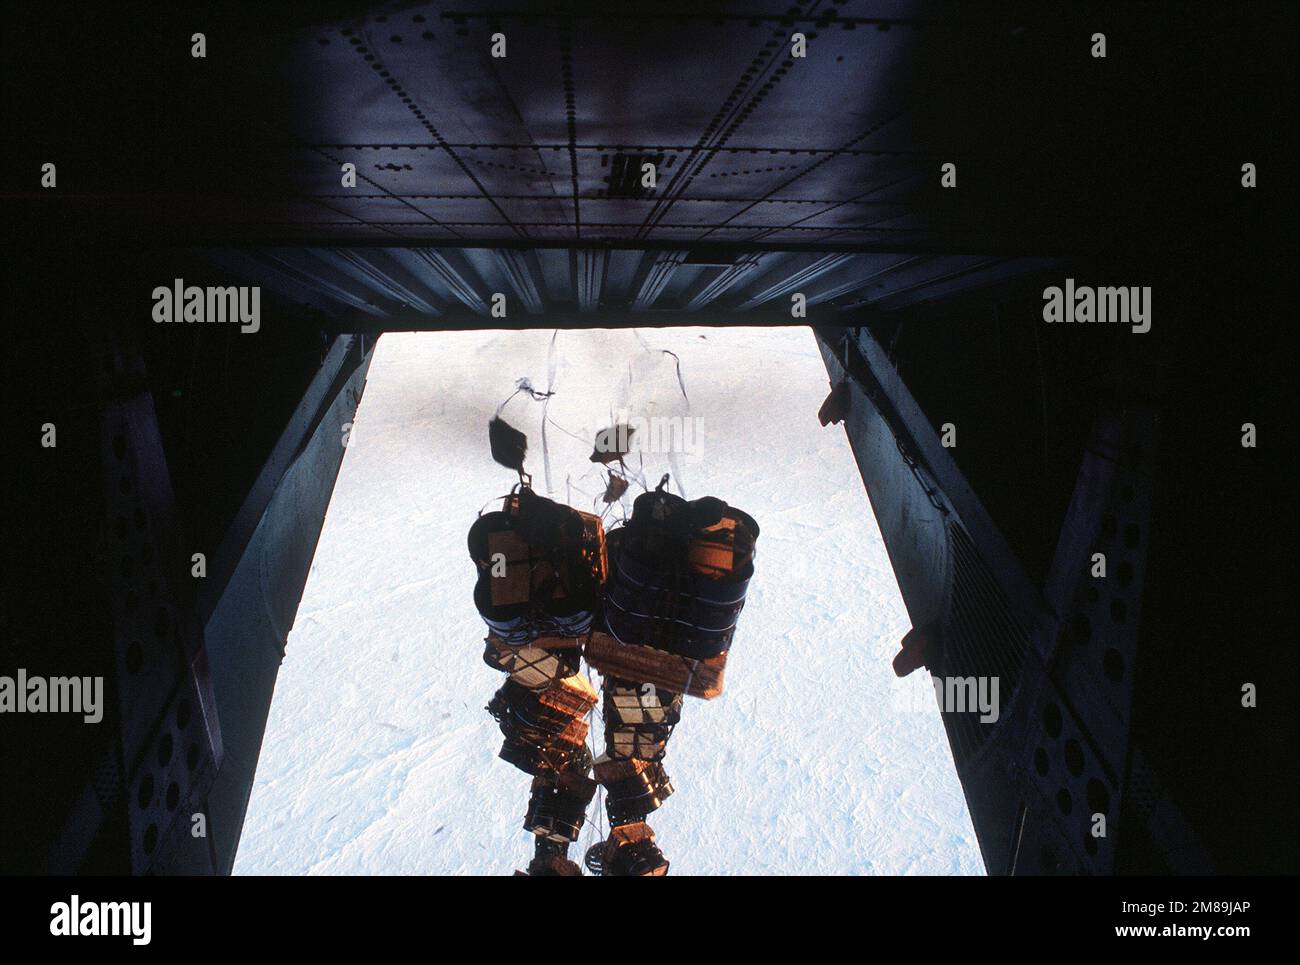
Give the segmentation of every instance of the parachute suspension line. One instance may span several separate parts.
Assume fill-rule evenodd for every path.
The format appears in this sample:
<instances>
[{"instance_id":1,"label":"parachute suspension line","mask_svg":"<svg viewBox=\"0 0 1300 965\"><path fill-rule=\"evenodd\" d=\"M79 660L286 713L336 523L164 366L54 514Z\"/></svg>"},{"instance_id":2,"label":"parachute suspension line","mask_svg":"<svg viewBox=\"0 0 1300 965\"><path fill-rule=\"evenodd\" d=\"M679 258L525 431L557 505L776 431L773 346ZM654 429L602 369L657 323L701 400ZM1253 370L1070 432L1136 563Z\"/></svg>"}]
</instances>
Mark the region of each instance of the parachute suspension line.
<instances>
[{"instance_id":1,"label":"parachute suspension line","mask_svg":"<svg viewBox=\"0 0 1300 965\"><path fill-rule=\"evenodd\" d=\"M674 352L664 349L663 354L672 356L675 362L676 373L679 386L685 401L686 401L688 414L690 409L690 404L681 370L681 359Z\"/></svg>"},{"instance_id":2,"label":"parachute suspension line","mask_svg":"<svg viewBox=\"0 0 1300 965\"><path fill-rule=\"evenodd\" d=\"M543 405L543 415L541 429L541 436L543 455L543 465L547 496L554 496L554 491L551 479L551 464L549 456L549 447L547 437L547 426L546 409L549 399Z\"/></svg>"},{"instance_id":3,"label":"parachute suspension line","mask_svg":"<svg viewBox=\"0 0 1300 965\"><path fill-rule=\"evenodd\" d=\"M599 496L594 496L592 502L593 506L592 511L597 513L598 509L597 503L604 501L604 508L599 510L600 517L603 522L617 501L609 498L611 493L610 486L607 486L605 493Z\"/></svg>"},{"instance_id":4,"label":"parachute suspension line","mask_svg":"<svg viewBox=\"0 0 1300 965\"><path fill-rule=\"evenodd\" d=\"M662 353L673 357L675 363L677 379L686 407L685 420L689 420L691 416L691 405L682 374L680 357L665 348ZM682 484L682 474L676 453L670 444L668 454L668 458L679 493L683 498L687 498L685 489ZM683 429L683 441L685 433L685 423Z\"/></svg>"},{"instance_id":5,"label":"parachute suspension line","mask_svg":"<svg viewBox=\"0 0 1300 965\"><path fill-rule=\"evenodd\" d=\"M597 831L596 843L603 842L606 836L604 829L604 788L598 782L594 801L596 808L595 822L589 821L585 822L585 827L592 828ZM597 701L587 713L589 750L592 760L597 759L597 734L596 719L597 707L602 706L602 701ZM592 689L596 689L590 664L584 661L587 680ZM588 849L580 849L584 855Z\"/></svg>"},{"instance_id":6,"label":"parachute suspension line","mask_svg":"<svg viewBox=\"0 0 1300 965\"><path fill-rule=\"evenodd\" d=\"M693 683L696 669L698 666L698 662L693 660L688 660L683 657L682 662L688 671L687 678L683 691L689 694L691 685Z\"/></svg>"},{"instance_id":7,"label":"parachute suspension line","mask_svg":"<svg viewBox=\"0 0 1300 965\"><path fill-rule=\"evenodd\" d=\"M509 395L497 408L494 415L496 418L500 418L502 412L508 403L519 393L520 389L516 387L516 390Z\"/></svg>"},{"instance_id":8,"label":"parachute suspension line","mask_svg":"<svg viewBox=\"0 0 1300 965\"><path fill-rule=\"evenodd\" d=\"M639 467L637 473L633 476L634 480L642 487L643 491L648 492L649 488L646 481L644 461L644 454L642 450L638 450L638 455Z\"/></svg>"},{"instance_id":9,"label":"parachute suspension line","mask_svg":"<svg viewBox=\"0 0 1300 965\"><path fill-rule=\"evenodd\" d=\"M544 474L548 496L553 495L554 491L552 483L551 464L546 430L548 421L547 412L549 401L554 392L554 386L557 369L556 354L556 344L559 330L555 329L548 347L547 367L548 375L547 389L542 404L542 425L541 430L543 454Z\"/></svg>"},{"instance_id":10,"label":"parachute suspension line","mask_svg":"<svg viewBox=\"0 0 1300 965\"><path fill-rule=\"evenodd\" d=\"M670 448L668 454L669 462L679 494L684 498L687 498L685 490L681 483L681 472L676 453ZM666 480L669 474L665 474Z\"/></svg>"},{"instance_id":11,"label":"parachute suspension line","mask_svg":"<svg viewBox=\"0 0 1300 965\"><path fill-rule=\"evenodd\" d=\"M599 494L593 494L584 490L579 487L572 484L571 476L565 478L569 497L568 503L572 506L572 495L575 491L580 498L594 500L599 498ZM579 477L580 481L585 477Z\"/></svg>"},{"instance_id":12,"label":"parachute suspension line","mask_svg":"<svg viewBox=\"0 0 1300 965\"><path fill-rule=\"evenodd\" d=\"M570 437L587 445L591 445L591 442L572 432L566 429L553 419L547 417L546 420L547 421L556 428Z\"/></svg>"},{"instance_id":13,"label":"parachute suspension line","mask_svg":"<svg viewBox=\"0 0 1300 965\"><path fill-rule=\"evenodd\" d=\"M517 391L522 391L527 392L534 401L542 401L555 394L551 391L543 392L539 392L533 388L531 382L527 377L516 380Z\"/></svg>"},{"instance_id":14,"label":"parachute suspension line","mask_svg":"<svg viewBox=\"0 0 1300 965\"><path fill-rule=\"evenodd\" d=\"M550 391L544 392L539 392L534 389L529 379L525 377L516 380L516 388L497 408L495 416L499 418L506 405L522 392L527 392L534 401L545 401L554 393Z\"/></svg>"}]
</instances>

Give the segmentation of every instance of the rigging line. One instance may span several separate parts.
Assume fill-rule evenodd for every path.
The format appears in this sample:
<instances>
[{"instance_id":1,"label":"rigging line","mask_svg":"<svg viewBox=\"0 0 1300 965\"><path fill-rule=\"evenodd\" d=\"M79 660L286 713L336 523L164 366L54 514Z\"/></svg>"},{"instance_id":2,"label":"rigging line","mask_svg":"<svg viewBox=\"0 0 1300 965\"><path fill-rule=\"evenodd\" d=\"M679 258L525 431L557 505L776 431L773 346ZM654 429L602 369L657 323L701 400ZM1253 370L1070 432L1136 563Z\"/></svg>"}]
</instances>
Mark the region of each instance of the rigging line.
<instances>
[{"instance_id":1,"label":"rigging line","mask_svg":"<svg viewBox=\"0 0 1300 965\"><path fill-rule=\"evenodd\" d=\"M544 413L544 418L552 425L570 437L587 445L593 445L590 441L585 439L578 435L566 429Z\"/></svg>"},{"instance_id":2,"label":"rigging line","mask_svg":"<svg viewBox=\"0 0 1300 965\"><path fill-rule=\"evenodd\" d=\"M479 516L483 516L483 510L485 509L494 502L507 499L512 493L491 498L486 502L483 505L478 514Z\"/></svg>"},{"instance_id":3,"label":"rigging line","mask_svg":"<svg viewBox=\"0 0 1300 965\"><path fill-rule=\"evenodd\" d=\"M526 377L516 380L517 391L523 391L528 393L534 401L543 401L555 394L551 391L539 392L532 387L531 380Z\"/></svg>"},{"instance_id":4,"label":"rigging line","mask_svg":"<svg viewBox=\"0 0 1300 965\"><path fill-rule=\"evenodd\" d=\"M573 486L570 484L571 492L576 491L581 498L588 499L596 498L596 494L586 491L579 487Z\"/></svg>"},{"instance_id":5,"label":"rigging line","mask_svg":"<svg viewBox=\"0 0 1300 965\"><path fill-rule=\"evenodd\" d=\"M516 387L516 390L507 397L497 408L495 415L499 418L506 405L522 390Z\"/></svg>"},{"instance_id":6,"label":"rigging line","mask_svg":"<svg viewBox=\"0 0 1300 965\"><path fill-rule=\"evenodd\" d=\"M605 787L597 782L595 829L598 835L597 841L605 840L604 821L604 803ZM603 699L595 704L590 711L589 735L592 743L592 759L596 760L595 747L596 739L595 730L597 707L600 707L600 717L603 731L604 716ZM589 662L586 666L588 681L594 691L596 687L592 677L591 667ZM601 693L603 698L604 684L602 680Z\"/></svg>"},{"instance_id":7,"label":"rigging line","mask_svg":"<svg viewBox=\"0 0 1300 965\"><path fill-rule=\"evenodd\" d=\"M549 455L549 449L546 431L547 421L543 416L541 430L541 434L543 453L543 461L544 477L547 495L551 496L554 492L551 480L551 467ZM543 402L543 408L544 412L549 400Z\"/></svg>"},{"instance_id":8,"label":"rigging line","mask_svg":"<svg viewBox=\"0 0 1300 965\"><path fill-rule=\"evenodd\" d=\"M577 493L578 497L584 500L589 500L594 501L600 498L601 493L594 493L585 491L575 487L573 491Z\"/></svg>"},{"instance_id":9,"label":"rigging line","mask_svg":"<svg viewBox=\"0 0 1300 965\"><path fill-rule=\"evenodd\" d=\"M544 401L550 398L554 393L550 391L544 393L536 391L527 377L516 380L516 389L498 407L496 414L498 418L508 403L517 395L522 392L527 392L534 401Z\"/></svg>"},{"instance_id":10,"label":"rigging line","mask_svg":"<svg viewBox=\"0 0 1300 965\"><path fill-rule=\"evenodd\" d=\"M668 454L668 460L673 471L674 477L678 491L682 498L689 498L681 482L681 472L676 453L670 446Z\"/></svg>"},{"instance_id":11,"label":"rigging line","mask_svg":"<svg viewBox=\"0 0 1300 965\"><path fill-rule=\"evenodd\" d=\"M644 469L644 453L638 448L639 469L633 477L637 483L641 485L644 491L648 493L650 491L646 479Z\"/></svg>"},{"instance_id":12,"label":"rigging line","mask_svg":"<svg viewBox=\"0 0 1300 965\"><path fill-rule=\"evenodd\" d=\"M556 344L559 329L554 329L548 348L548 378L546 396L543 401L541 434L542 438L544 470L544 477L548 496L554 493L552 482L551 465L546 429L547 425L547 411L550 399L554 392L554 384L557 369L555 355Z\"/></svg>"},{"instance_id":13,"label":"rigging line","mask_svg":"<svg viewBox=\"0 0 1300 965\"><path fill-rule=\"evenodd\" d=\"M681 370L681 361L679 356L675 353L666 349L662 349L663 354L671 355L675 360L676 374L680 389L689 411L690 404L689 397L686 390Z\"/></svg>"}]
</instances>

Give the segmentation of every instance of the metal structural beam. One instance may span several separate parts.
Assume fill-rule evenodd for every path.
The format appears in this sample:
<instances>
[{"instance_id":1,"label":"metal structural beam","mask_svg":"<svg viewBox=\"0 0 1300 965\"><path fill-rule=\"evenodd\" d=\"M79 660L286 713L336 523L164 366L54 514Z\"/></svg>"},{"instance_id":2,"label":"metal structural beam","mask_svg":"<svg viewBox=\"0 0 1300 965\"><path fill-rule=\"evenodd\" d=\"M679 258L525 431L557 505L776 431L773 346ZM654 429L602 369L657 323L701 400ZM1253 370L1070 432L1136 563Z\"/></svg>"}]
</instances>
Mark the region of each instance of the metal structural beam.
<instances>
[{"instance_id":1,"label":"metal structural beam","mask_svg":"<svg viewBox=\"0 0 1300 965\"><path fill-rule=\"evenodd\" d=\"M571 253L573 270L574 296L580 312L589 313L596 311L600 306L601 296L608 264L608 253L600 249L578 248Z\"/></svg>"},{"instance_id":2,"label":"metal structural beam","mask_svg":"<svg viewBox=\"0 0 1300 965\"><path fill-rule=\"evenodd\" d=\"M206 630L215 703L222 726L225 756L208 796L207 811L211 829L213 860L218 873L229 873L233 867L275 684L348 439L348 431L361 397L374 348L358 336L339 339L339 355L332 355L284 433L249 504L249 518L256 517L246 539L241 524L233 568L207 619Z\"/></svg>"},{"instance_id":3,"label":"metal structural beam","mask_svg":"<svg viewBox=\"0 0 1300 965\"><path fill-rule=\"evenodd\" d=\"M1171 869L1190 873L1211 871L1209 859L1129 737L1129 716L1143 593L1144 548L1154 484L1148 467L1128 464L1124 453L1156 449L1154 415L1133 407L1100 416L1086 450L1048 578L1042 587L1034 584L875 338L866 329L818 330L831 383L846 385L850 400L845 428L913 623L932 641L926 664L936 681L997 679L1000 705L996 720L983 720L978 710L939 706L986 865L993 874L1111 873L1128 821L1156 841ZM1113 582L1095 578L1096 550L1104 549L1114 570Z\"/></svg>"},{"instance_id":4,"label":"metal structural beam","mask_svg":"<svg viewBox=\"0 0 1300 965\"><path fill-rule=\"evenodd\" d=\"M319 369L308 386L293 414L227 530L216 552L209 561L207 578L201 583L196 602L199 619L205 623L217 606L236 568L246 553L248 544L282 481L334 403L342 386L351 380L359 367L366 364L374 342L363 336L346 334L334 338Z\"/></svg>"},{"instance_id":5,"label":"metal structural beam","mask_svg":"<svg viewBox=\"0 0 1300 965\"><path fill-rule=\"evenodd\" d=\"M544 301L540 288L540 271L536 265L536 256L529 252L507 249L493 251L497 262L507 277L516 295L524 305L526 311L533 316L544 312ZM417 310L418 306L411 306Z\"/></svg>"}]
</instances>

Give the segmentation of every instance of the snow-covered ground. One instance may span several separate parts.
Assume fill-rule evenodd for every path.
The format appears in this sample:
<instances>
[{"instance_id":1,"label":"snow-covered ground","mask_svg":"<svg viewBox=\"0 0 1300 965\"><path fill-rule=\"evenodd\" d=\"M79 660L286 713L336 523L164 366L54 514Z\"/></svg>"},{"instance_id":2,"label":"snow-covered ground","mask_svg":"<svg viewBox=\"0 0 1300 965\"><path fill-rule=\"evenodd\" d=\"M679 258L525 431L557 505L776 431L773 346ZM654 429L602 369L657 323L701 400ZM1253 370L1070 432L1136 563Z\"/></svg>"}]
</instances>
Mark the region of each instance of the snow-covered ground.
<instances>
[{"instance_id":1,"label":"snow-covered ground","mask_svg":"<svg viewBox=\"0 0 1300 965\"><path fill-rule=\"evenodd\" d=\"M483 628L470 598L475 575L464 545L474 515L509 490L513 475L489 460L486 423L523 376L540 392L552 386L547 434L553 493L588 511L605 483L589 459L593 432L609 423L611 411L702 418L696 452L676 454L675 477L690 498L713 494L754 515L761 527L754 579L730 656L724 694L711 702L688 698L665 762L677 791L650 820L675 874L980 874L984 870L938 714L916 691L929 691L924 671L900 682L889 665L909 622L842 427L821 428L815 416L829 386L813 337L807 328L560 331L506 331L384 335L380 341L279 678L235 869L236 873L509 874L531 857L531 836L521 828L530 778L496 757L502 737L483 707L504 677L481 662ZM545 493L540 402L520 393L501 415L530 436L528 470ZM605 823L596 798L582 840L570 853L577 861ZM665 455L647 453L643 472L652 487L670 466ZM682 395L673 358L676 352L689 402Z\"/></svg>"}]
</instances>

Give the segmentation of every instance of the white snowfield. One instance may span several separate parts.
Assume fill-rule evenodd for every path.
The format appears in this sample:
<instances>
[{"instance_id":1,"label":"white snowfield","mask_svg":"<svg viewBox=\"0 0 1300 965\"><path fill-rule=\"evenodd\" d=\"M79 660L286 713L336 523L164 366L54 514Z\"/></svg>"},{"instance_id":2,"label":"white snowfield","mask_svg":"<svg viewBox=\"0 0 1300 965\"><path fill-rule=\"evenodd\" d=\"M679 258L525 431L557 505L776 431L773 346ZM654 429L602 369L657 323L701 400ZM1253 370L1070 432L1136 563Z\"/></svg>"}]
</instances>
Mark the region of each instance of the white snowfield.
<instances>
[{"instance_id":1,"label":"white snowfield","mask_svg":"<svg viewBox=\"0 0 1300 965\"><path fill-rule=\"evenodd\" d=\"M495 508L516 479L488 457L487 421L524 376L539 393L552 386L547 434L553 496L588 511L604 488L604 472L589 461L593 436L621 406L632 415L701 416L698 451L675 455L687 498L714 495L750 513L761 527L753 582L728 661L725 692L712 702L689 698L664 760L676 791L649 820L675 874L981 874L985 871L925 671L900 682L890 665L909 622L842 426L821 428L815 415L830 386L812 335L806 328L573 331L551 331L388 334L380 340L279 678L235 870L245 874L510 874L532 857L532 838L521 826L530 778L497 757L502 735L483 707L505 677L482 662L484 628L471 600L475 574L466 550L466 532L481 508ZM520 393L501 415L528 435L533 488L546 494L540 402ZM577 861L607 826L599 794L572 857ZM664 453L646 453L643 473L652 488L670 467ZM597 707L591 737L598 755L604 738ZM606 527L630 510L635 484ZM683 399L672 357L676 352L689 401ZM904 709L919 687L930 696Z\"/></svg>"}]
</instances>

